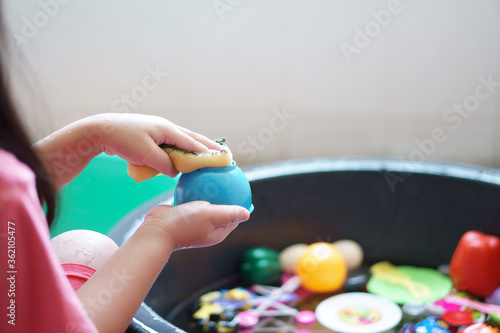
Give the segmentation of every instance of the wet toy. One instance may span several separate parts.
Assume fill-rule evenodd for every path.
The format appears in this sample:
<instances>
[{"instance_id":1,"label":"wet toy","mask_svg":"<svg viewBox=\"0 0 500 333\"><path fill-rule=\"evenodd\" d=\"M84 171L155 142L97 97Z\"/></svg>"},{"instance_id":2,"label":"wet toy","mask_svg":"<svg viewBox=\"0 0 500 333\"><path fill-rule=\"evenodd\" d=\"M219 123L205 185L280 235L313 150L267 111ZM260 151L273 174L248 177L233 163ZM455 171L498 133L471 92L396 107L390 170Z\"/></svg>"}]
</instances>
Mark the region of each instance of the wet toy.
<instances>
[{"instance_id":1,"label":"wet toy","mask_svg":"<svg viewBox=\"0 0 500 333\"><path fill-rule=\"evenodd\" d=\"M403 322L406 323L417 323L426 318L430 316L430 314L426 305L426 303L407 303L402 306L403 318Z\"/></svg>"},{"instance_id":2,"label":"wet toy","mask_svg":"<svg viewBox=\"0 0 500 333\"><path fill-rule=\"evenodd\" d=\"M296 268L298 260L303 253L306 249L308 245L303 243L297 243L299 244L294 244L287 247L280 252L279 257L281 267L284 273L293 274L295 273Z\"/></svg>"},{"instance_id":3,"label":"wet toy","mask_svg":"<svg viewBox=\"0 0 500 333\"><path fill-rule=\"evenodd\" d=\"M500 329L494 328L483 323L478 323L466 327L458 331L458 333L500 333Z\"/></svg>"},{"instance_id":4,"label":"wet toy","mask_svg":"<svg viewBox=\"0 0 500 333\"><path fill-rule=\"evenodd\" d=\"M441 316L444 313L448 311L458 311L464 308L464 306L448 301L448 298L444 298L437 301L430 303L426 303L426 307L430 312L431 313L437 316Z\"/></svg>"},{"instance_id":5,"label":"wet toy","mask_svg":"<svg viewBox=\"0 0 500 333\"><path fill-rule=\"evenodd\" d=\"M202 168L189 173L182 174L178 181L174 194L174 205L178 205L184 203L198 200L207 201L213 204L234 205L242 206L252 212L254 208L252 202L252 195L250 186L246 176L233 160L233 165L226 167Z\"/></svg>"},{"instance_id":6,"label":"wet toy","mask_svg":"<svg viewBox=\"0 0 500 333\"><path fill-rule=\"evenodd\" d=\"M461 310L457 310L459 311L449 311L444 313L441 317L441 319L449 325L457 328L464 325L469 325L473 323L473 318L470 312Z\"/></svg>"},{"instance_id":7,"label":"wet toy","mask_svg":"<svg viewBox=\"0 0 500 333\"><path fill-rule=\"evenodd\" d=\"M500 306L491 304L484 303L461 297L458 297L454 295L451 295L443 299L448 302L463 306L464 306L486 313L493 313L500 314Z\"/></svg>"},{"instance_id":8,"label":"wet toy","mask_svg":"<svg viewBox=\"0 0 500 333\"><path fill-rule=\"evenodd\" d=\"M309 245L299 259L297 264L296 273L300 278L302 282L302 286L307 289L314 292L321 293L334 291L341 288L347 276L347 268L343 256L334 246L329 243L323 242L320 242Z\"/></svg>"},{"instance_id":9,"label":"wet toy","mask_svg":"<svg viewBox=\"0 0 500 333\"><path fill-rule=\"evenodd\" d=\"M500 315L499 315L495 313L489 313L486 317L484 322L488 325L495 328L500 328Z\"/></svg>"},{"instance_id":10,"label":"wet toy","mask_svg":"<svg viewBox=\"0 0 500 333\"><path fill-rule=\"evenodd\" d=\"M500 305L500 288L496 288L494 292L492 294L485 298L485 302L497 305Z\"/></svg>"},{"instance_id":11,"label":"wet toy","mask_svg":"<svg viewBox=\"0 0 500 333\"><path fill-rule=\"evenodd\" d=\"M262 284L273 284L279 282L281 277L281 266L279 260L279 253L272 249L264 247L255 247L244 252L241 265L241 273L244 280L251 283Z\"/></svg>"},{"instance_id":12,"label":"wet toy","mask_svg":"<svg viewBox=\"0 0 500 333\"><path fill-rule=\"evenodd\" d=\"M449 274L455 287L460 290L468 291L479 296L487 296L493 293L500 284L500 265L497 264L500 262L500 238L492 235L487 235L478 231L467 231L461 238L455 250L450 263L450 270Z\"/></svg>"},{"instance_id":13,"label":"wet toy","mask_svg":"<svg viewBox=\"0 0 500 333\"><path fill-rule=\"evenodd\" d=\"M415 327L414 329L415 324L411 323L407 323L403 325L403 326L399 332L400 333L415 333Z\"/></svg>"},{"instance_id":14,"label":"wet toy","mask_svg":"<svg viewBox=\"0 0 500 333\"><path fill-rule=\"evenodd\" d=\"M364 255L361 246L355 241L347 239L344 239L333 242L332 244L342 255L346 264L348 271L351 271L359 268L363 261ZM294 244L287 247L280 252L280 262L282 269L285 273L294 273L296 269L298 260L305 251L308 245L303 243L297 243L299 244Z\"/></svg>"},{"instance_id":15,"label":"wet toy","mask_svg":"<svg viewBox=\"0 0 500 333\"><path fill-rule=\"evenodd\" d=\"M370 269L371 274L375 277L387 282L391 284L400 286L406 289L414 298L419 299L424 299L430 295L430 289L424 284L420 282L414 280L408 275L403 272L390 263L385 261L373 265Z\"/></svg>"},{"instance_id":16,"label":"wet toy","mask_svg":"<svg viewBox=\"0 0 500 333\"><path fill-rule=\"evenodd\" d=\"M252 288L262 295L252 301L252 309L238 313L237 320L239 326L246 329L251 329L251 332L261 332L278 331L295 332L295 325L312 325L316 320L315 312L307 311L300 311L292 307L288 306L286 301L290 299L289 295L300 286L301 282L296 275L286 281L281 287L255 286Z\"/></svg>"},{"instance_id":17,"label":"wet toy","mask_svg":"<svg viewBox=\"0 0 500 333\"><path fill-rule=\"evenodd\" d=\"M238 287L228 290L212 291L205 294L199 298L192 317L197 325L207 330L213 329L218 332L232 332L236 330L237 323L236 316L237 312L248 309L252 299L256 298L257 296L244 288Z\"/></svg>"},{"instance_id":18,"label":"wet toy","mask_svg":"<svg viewBox=\"0 0 500 333\"><path fill-rule=\"evenodd\" d=\"M423 333L450 333L450 331L448 325L436 317L429 317L425 319L414 325L414 332Z\"/></svg>"},{"instance_id":19,"label":"wet toy","mask_svg":"<svg viewBox=\"0 0 500 333\"><path fill-rule=\"evenodd\" d=\"M472 318L474 323L480 322L484 322L485 314L481 312L474 308L468 306L465 304L473 304L469 301L476 301L476 299L470 294L466 292L456 292L456 290L452 290L451 294L444 298L434 302L426 303L425 306L428 313L432 315L441 317L447 313L468 312Z\"/></svg>"},{"instance_id":20,"label":"wet toy","mask_svg":"<svg viewBox=\"0 0 500 333\"><path fill-rule=\"evenodd\" d=\"M342 239L344 240L339 240L332 243L335 248L340 251L346 263L348 271L351 271L359 268L363 261L364 255L363 251L360 245L356 242L352 240L346 239Z\"/></svg>"},{"instance_id":21,"label":"wet toy","mask_svg":"<svg viewBox=\"0 0 500 333\"><path fill-rule=\"evenodd\" d=\"M365 290L365 287L371 276L368 267L364 266L351 271L348 271L348 275L341 289L346 292L351 292L356 291Z\"/></svg>"},{"instance_id":22,"label":"wet toy","mask_svg":"<svg viewBox=\"0 0 500 333\"><path fill-rule=\"evenodd\" d=\"M400 321L402 317L402 312L398 305L387 299L373 294L359 293L345 293L328 298L320 303L315 310L317 321L327 328L337 332L362 333L369 333L386 331L396 326Z\"/></svg>"},{"instance_id":23,"label":"wet toy","mask_svg":"<svg viewBox=\"0 0 500 333\"><path fill-rule=\"evenodd\" d=\"M366 287L369 292L389 298L399 304L405 304L411 302L429 302L441 299L448 295L452 288L452 281L446 276L433 269L410 266L395 266L386 261L377 263L370 268L372 275Z\"/></svg>"},{"instance_id":24,"label":"wet toy","mask_svg":"<svg viewBox=\"0 0 500 333\"><path fill-rule=\"evenodd\" d=\"M73 263L61 263L65 274L69 280L71 285L75 291L79 289L96 271L94 268L83 264Z\"/></svg>"}]
</instances>

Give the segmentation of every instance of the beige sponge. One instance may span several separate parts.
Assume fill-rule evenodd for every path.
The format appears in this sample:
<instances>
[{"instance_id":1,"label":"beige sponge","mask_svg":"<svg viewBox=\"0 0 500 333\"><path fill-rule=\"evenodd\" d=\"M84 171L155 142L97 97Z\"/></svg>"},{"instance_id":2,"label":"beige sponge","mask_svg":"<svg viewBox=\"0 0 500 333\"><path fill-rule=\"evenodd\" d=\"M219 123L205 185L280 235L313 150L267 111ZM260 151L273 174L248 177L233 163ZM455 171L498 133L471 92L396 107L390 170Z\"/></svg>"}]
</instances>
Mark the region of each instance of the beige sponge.
<instances>
[{"instance_id":1,"label":"beige sponge","mask_svg":"<svg viewBox=\"0 0 500 333\"><path fill-rule=\"evenodd\" d=\"M182 173L188 173L204 167L224 167L231 166L234 157L228 147L221 151L205 153L198 153L188 152L171 145L161 145L160 147L168 154L174 165L177 170ZM158 171L148 166L128 163L127 169L129 176L137 182L141 182L149 179L159 174ZM214 141L224 145L225 140L218 139Z\"/></svg>"}]
</instances>

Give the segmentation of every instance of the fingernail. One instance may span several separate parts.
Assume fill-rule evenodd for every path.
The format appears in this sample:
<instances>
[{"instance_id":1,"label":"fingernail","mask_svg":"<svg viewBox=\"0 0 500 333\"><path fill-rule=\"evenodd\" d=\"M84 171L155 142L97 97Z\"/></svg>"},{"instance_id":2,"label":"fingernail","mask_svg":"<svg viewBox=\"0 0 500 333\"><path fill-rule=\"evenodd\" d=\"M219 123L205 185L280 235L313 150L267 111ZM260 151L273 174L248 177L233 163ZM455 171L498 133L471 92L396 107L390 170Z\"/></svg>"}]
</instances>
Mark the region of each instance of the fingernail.
<instances>
[{"instance_id":1,"label":"fingernail","mask_svg":"<svg viewBox=\"0 0 500 333\"><path fill-rule=\"evenodd\" d=\"M240 215L239 223L240 222L244 222L246 221L250 218L250 214L248 210L244 210Z\"/></svg>"}]
</instances>

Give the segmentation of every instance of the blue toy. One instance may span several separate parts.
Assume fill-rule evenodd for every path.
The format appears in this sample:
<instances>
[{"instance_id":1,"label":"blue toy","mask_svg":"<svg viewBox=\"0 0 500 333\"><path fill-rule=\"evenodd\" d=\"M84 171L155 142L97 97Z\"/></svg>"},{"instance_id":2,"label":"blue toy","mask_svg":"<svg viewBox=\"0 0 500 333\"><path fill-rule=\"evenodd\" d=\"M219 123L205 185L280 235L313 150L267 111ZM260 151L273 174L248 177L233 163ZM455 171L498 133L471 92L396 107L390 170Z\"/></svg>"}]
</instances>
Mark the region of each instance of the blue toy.
<instances>
[{"instance_id":1,"label":"blue toy","mask_svg":"<svg viewBox=\"0 0 500 333\"><path fill-rule=\"evenodd\" d=\"M254 208L252 202L252 195L250 185L247 178L234 161L232 165L228 167L216 167L202 168L189 173L182 174L177 184L174 194L174 205L178 205L184 203L198 200L207 201L213 204L232 205L238 205L248 209L251 213Z\"/></svg>"},{"instance_id":2,"label":"blue toy","mask_svg":"<svg viewBox=\"0 0 500 333\"><path fill-rule=\"evenodd\" d=\"M450 331L447 324L442 321L437 317L431 316L421 321L416 324L405 324L399 333L450 333Z\"/></svg>"}]
</instances>

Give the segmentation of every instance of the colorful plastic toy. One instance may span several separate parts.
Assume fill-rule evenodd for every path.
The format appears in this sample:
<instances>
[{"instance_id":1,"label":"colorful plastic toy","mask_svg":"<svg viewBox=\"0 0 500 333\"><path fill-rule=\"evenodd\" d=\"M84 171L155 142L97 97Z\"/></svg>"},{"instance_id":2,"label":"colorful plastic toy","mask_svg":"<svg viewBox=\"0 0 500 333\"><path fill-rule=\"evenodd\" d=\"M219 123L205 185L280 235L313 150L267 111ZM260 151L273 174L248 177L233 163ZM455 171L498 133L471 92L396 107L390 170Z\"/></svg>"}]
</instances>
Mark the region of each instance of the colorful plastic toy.
<instances>
[{"instance_id":1,"label":"colorful plastic toy","mask_svg":"<svg viewBox=\"0 0 500 333\"><path fill-rule=\"evenodd\" d=\"M400 333L450 333L447 324L440 320L436 317L429 317L421 321L416 324L410 323L405 324L399 332Z\"/></svg>"},{"instance_id":2,"label":"colorful plastic toy","mask_svg":"<svg viewBox=\"0 0 500 333\"><path fill-rule=\"evenodd\" d=\"M444 313L441 317L441 319L449 325L457 328L461 326L473 324L473 318L470 312L461 310L457 310L459 311L449 311Z\"/></svg>"},{"instance_id":3,"label":"colorful plastic toy","mask_svg":"<svg viewBox=\"0 0 500 333\"><path fill-rule=\"evenodd\" d=\"M494 292L492 294L485 298L485 302L497 305L500 305L500 287L498 288L496 288Z\"/></svg>"},{"instance_id":4,"label":"colorful plastic toy","mask_svg":"<svg viewBox=\"0 0 500 333\"><path fill-rule=\"evenodd\" d=\"M468 307L485 313L495 313L500 314L500 306L491 304L484 303L453 295L452 295L445 298L446 301L452 303L459 305Z\"/></svg>"},{"instance_id":5,"label":"colorful plastic toy","mask_svg":"<svg viewBox=\"0 0 500 333\"><path fill-rule=\"evenodd\" d=\"M318 322L327 328L335 332L363 333L384 332L393 328L401 321L402 316L402 312L399 306L391 300L372 294L360 292L354 292L352 293L345 293L330 297L324 300L316 307L315 311Z\"/></svg>"},{"instance_id":6,"label":"colorful plastic toy","mask_svg":"<svg viewBox=\"0 0 500 333\"><path fill-rule=\"evenodd\" d=\"M298 260L303 253L306 249L308 245L303 243L297 243L299 244L294 244L287 247L280 252L279 257L281 267L283 271L288 274L294 274L295 272Z\"/></svg>"},{"instance_id":7,"label":"colorful plastic toy","mask_svg":"<svg viewBox=\"0 0 500 333\"><path fill-rule=\"evenodd\" d=\"M415 328L415 332L422 333L450 333L450 330L448 329L448 325L436 317L428 317L415 325L414 328Z\"/></svg>"},{"instance_id":8,"label":"colorful plastic toy","mask_svg":"<svg viewBox=\"0 0 500 333\"><path fill-rule=\"evenodd\" d=\"M257 247L247 250L243 255L241 269L243 279L250 283L263 284L273 284L279 282L282 274L281 267L279 260L279 254L277 251L264 247Z\"/></svg>"},{"instance_id":9,"label":"colorful plastic toy","mask_svg":"<svg viewBox=\"0 0 500 333\"><path fill-rule=\"evenodd\" d=\"M401 286L407 290L416 299L423 299L427 298L430 294L430 288L424 284L420 282L416 281L410 276L399 269L387 261L383 261L375 264L371 266L370 271L373 276L385 281L391 284Z\"/></svg>"},{"instance_id":10,"label":"colorful plastic toy","mask_svg":"<svg viewBox=\"0 0 500 333\"><path fill-rule=\"evenodd\" d=\"M236 205L242 206L252 212L254 208L252 201L252 195L250 186L246 177L240 168L238 168L234 160L232 165L228 167L214 168L204 168L188 173L182 174L178 181L174 194L174 205L178 205L187 202L199 200L207 201L213 204Z\"/></svg>"},{"instance_id":11,"label":"colorful plastic toy","mask_svg":"<svg viewBox=\"0 0 500 333\"><path fill-rule=\"evenodd\" d=\"M239 327L251 329L254 332L262 332L269 331L269 325L275 327L277 331L295 332L295 325L311 325L316 321L315 314L311 311L300 311L283 303L283 299L287 299L287 295L291 293L299 287L301 282L297 276L291 278L280 287L254 286L259 292L264 294L251 301L253 304L252 309L238 313L237 318Z\"/></svg>"},{"instance_id":12,"label":"colorful plastic toy","mask_svg":"<svg viewBox=\"0 0 500 333\"><path fill-rule=\"evenodd\" d=\"M342 255L346 264L348 271L354 270L360 267L363 261L364 255L362 248L357 242L349 239L342 239L331 243ZM291 274L295 273L298 261L301 256L306 250L308 245L303 243L297 243L299 244L294 244L287 247L280 252L280 262L282 269L285 273Z\"/></svg>"},{"instance_id":13,"label":"colorful plastic toy","mask_svg":"<svg viewBox=\"0 0 500 333\"><path fill-rule=\"evenodd\" d=\"M494 328L483 323L478 323L466 327L458 331L458 333L500 333L500 329Z\"/></svg>"},{"instance_id":14,"label":"colorful plastic toy","mask_svg":"<svg viewBox=\"0 0 500 333\"><path fill-rule=\"evenodd\" d=\"M235 331L237 325L236 314L237 311L242 311L250 308L249 304L251 300L258 296L243 288L239 287L228 290L212 291L201 296L198 301L199 305L192 316L198 326L205 328L217 328L218 331L223 332Z\"/></svg>"},{"instance_id":15,"label":"colorful plastic toy","mask_svg":"<svg viewBox=\"0 0 500 333\"><path fill-rule=\"evenodd\" d=\"M303 287L311 291L319 293L331 292L341 288L347 276L347 267L344 259L342 255L334 246L329 243L323 242L320 242L309 245L299 259L296 270L296 274L300 277Z\"/></svg>"},{"instance_id":16,"label":"colorful plastic toy","mask_svg":"<svg viewBox=\"0 0 500 333\"><path fill-rule=\"evenodd\" d=\"M298 300L298 295L293 292L300 286L300 279L295 276L286 281L281 287L270 286L255 284L249 290L239 287L228 290L214 291L202 295L199 299L199 305L192 317L205 330L215 328L220 332L232 332L238 327L245 329L249 328L253 332L268 331L270 326L292 332L299 332L296 328L296 324L309 325L315 323L315 314L310 311L300 311L287 305Z\"/></svg>"},{"instance_id":17,"label":"colorful plastic toy","mask_svg":"<svg viewBox=\"0 0 500 333\"><path fill-rule=\"evenodd\" d=\"M479 311L474 307L466 306L471 305L478 300L474 297L470 293L453 290L451 294L435 302L425 304L426 310L429 314L436 316L442 316L448 312L465 312L469 313L472 318L474 323L483 322L486 316L483 312Z\"/></svg>"},{"instance_id":18,"label":"colorful plastic toy","mask_svg":"<svg viewBox=\"0 0 500 333\"><path fill-rule=\"evenodd\" d=\"M372 275L366 287L369 292L388 298L399 304L404 304L412 302L432 302L443 298L448 295L452 288L452 283L450 278L433 269L423 267L407 266L394 266L390 263L386 261L377 263L370 268Z\"/></svg>"},{"instance_id":19,"label":"colorful plastic toy","mask_svg":"<svg viewBox=\"0 0 500 333\"><path fill-rule=\"evenodd\" d=\"M493 293L500 284L500 265L497 264L500 262L500 238L492 235L487 235L478 231L467 231L461 238L450 262L450 270L449 274L456 288L460 290L468 291L479 296L487 296Z\"/></svg>"},{"instance_id":20,"label":"colorful plastic toy","mask_svg":"<svg viewBox=\"0 0 500 333\"><path fill-rule=\"evenodd\" d=\"M361 246L356 242L352 240L348 239L341 239L343 240L338 240L332 243L335 248L340 251L346 263L348 271L354 270L360 267L362 263L364 258L364 254Z\"/></svg>"},{"instance_id":21,"label":"colorful plastic toy","mask_svg":"<svg viewBox=\"0 0 500 333\"><path fill-rule=\"evenodd\" d=\"M491 313L487 315L485 320L484 322L488 325L495 328L500 328L500 315L499 315L495 313Z\"/></svg>"}]
</instances>

